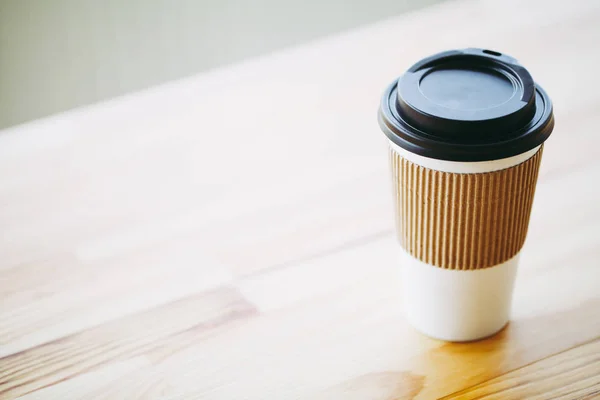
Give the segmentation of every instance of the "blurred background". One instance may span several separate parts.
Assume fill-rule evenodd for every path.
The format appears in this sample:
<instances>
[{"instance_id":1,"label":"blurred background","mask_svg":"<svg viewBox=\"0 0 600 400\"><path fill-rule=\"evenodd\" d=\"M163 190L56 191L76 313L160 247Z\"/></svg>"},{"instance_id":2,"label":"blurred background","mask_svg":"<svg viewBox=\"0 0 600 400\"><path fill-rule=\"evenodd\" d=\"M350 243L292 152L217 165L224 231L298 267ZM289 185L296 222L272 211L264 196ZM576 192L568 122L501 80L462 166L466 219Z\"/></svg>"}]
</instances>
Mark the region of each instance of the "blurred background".
<instances>
[{"instance_id":1,"label":"blurred background","mask_svg":"<svg viewBox=\"0 0 600 400\"><path fill-rule=\"evenodd\" d=\"M342 31L442 1L438 0L321 0L293 1L263 0L248 1L235 0L0 0L0 129L166 82L305 42L329 34Z\"/></svg>"}]
</instances>

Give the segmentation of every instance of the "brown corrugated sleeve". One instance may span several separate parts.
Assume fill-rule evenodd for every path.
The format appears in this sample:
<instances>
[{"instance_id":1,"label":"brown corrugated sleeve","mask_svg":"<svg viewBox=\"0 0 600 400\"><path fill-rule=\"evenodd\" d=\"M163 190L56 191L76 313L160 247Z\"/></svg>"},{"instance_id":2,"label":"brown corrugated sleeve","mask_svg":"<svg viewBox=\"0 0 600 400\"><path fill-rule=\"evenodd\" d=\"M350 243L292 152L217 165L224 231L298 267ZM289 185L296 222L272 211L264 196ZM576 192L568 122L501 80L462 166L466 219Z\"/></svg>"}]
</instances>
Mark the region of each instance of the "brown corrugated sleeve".
<instances>
[{"instance_id":1,"label":"brown corrugated sleeve","mask_svg":"<svg viewBox=\"0 0 600 400\"><path fill-rule=\"evenodd\" d=\"M403 158L390 148L390 154L394 183L397 231L401 245L416 258L438 267L450 269L478 269L493 266L512 258L524 246L542 152L541 148L536 154L524 162L507 169L481 174L464 174L441 172L419 166Z\"/></svg>"}]
</instances>

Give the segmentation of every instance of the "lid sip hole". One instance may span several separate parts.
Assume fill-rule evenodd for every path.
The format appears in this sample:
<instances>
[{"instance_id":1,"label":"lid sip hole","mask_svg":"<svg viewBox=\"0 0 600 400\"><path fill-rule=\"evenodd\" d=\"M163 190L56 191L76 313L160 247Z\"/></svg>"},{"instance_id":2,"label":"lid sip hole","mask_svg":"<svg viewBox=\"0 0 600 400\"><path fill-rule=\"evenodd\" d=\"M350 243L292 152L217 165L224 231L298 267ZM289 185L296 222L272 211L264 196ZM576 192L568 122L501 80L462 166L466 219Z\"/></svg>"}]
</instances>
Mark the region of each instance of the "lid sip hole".
<instances>
[{"instance_id":1,"label":"lid sip hole","mask_svg":"<svg viewBox=\"0 0 600 400\"><path fill-rule=\"evenodd\" d=\"M486 50L488 49L484 50L483 49L483 54L484 53L495 56L502 56L502 54L498 52L490 50Z\"/></svg>"}]
</instances>

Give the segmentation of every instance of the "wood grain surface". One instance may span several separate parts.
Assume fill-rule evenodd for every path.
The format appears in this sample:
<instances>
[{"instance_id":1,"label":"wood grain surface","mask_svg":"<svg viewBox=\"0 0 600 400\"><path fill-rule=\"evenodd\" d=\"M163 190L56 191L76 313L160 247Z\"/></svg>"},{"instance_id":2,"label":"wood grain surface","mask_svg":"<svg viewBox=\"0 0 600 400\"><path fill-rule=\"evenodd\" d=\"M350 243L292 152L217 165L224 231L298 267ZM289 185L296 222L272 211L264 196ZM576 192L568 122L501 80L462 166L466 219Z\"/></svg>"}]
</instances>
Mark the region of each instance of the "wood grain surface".
<instances>
[{"instance_id":1,"label":"wood grain surface","mask_svg":"<svg viewBox=\"0 0 600 400\"><path fill-rule=\"evenodd\" d=\"M525 399L549 397L576 398L584 399L585 398L600 397L600 340L595 340L591 342L555 355L511 372L447 397L447 399L464 399L464 400L485 398L492 399Z\"/></svg>"},{"instance_id":2,"label":"wood grain surface","mask_svg":"<svg viewBox=\"0 0 600 400\"><path fill-rule=\"evenodd\" d=\"M576 399L598 397L600 321L600 150L600 79L597 75L600 5L596 0L550 1L454 1L268 56L0 132L0 399L329 399L536 398ZM382 88L416 60L446 48L488 47L519 57L554 100L557 129L545 146L527 240L521 257L510 325L494 337L476 343L452 344L429 339L413 331L402 318L391 186L385 140L376 124L376 112Z\"/></svg>"}]
</instances>

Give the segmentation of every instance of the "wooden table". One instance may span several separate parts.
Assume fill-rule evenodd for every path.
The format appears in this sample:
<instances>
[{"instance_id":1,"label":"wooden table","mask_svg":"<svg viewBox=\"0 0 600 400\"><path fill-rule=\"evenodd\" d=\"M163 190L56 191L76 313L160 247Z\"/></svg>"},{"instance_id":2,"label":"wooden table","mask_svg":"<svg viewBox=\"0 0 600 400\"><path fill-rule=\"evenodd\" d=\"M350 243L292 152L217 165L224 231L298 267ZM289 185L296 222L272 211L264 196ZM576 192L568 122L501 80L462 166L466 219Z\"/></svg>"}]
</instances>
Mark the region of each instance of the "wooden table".
<instances>
[{"instance_id":1,"label":"wooden table","mask_svg":"<svg viewBox=\"0 0 600 400\"><path fill-rule=\"evenodd\" d=\"M586 398L600 395L600 108L600 23L600 2L594 0L546 1L453 1L310 44L1 132L0 138L0 398L89 399L305 399L502 398ZM554 99L557 125L546 147L529 233L517 280L512 323L496 337L470 344L448 344L424 337L411 329L402 318L385 139L375 123L381 90L415 60L443 49L472 46L505 51L521 60Z\"/></svg>"}]
</instances>

